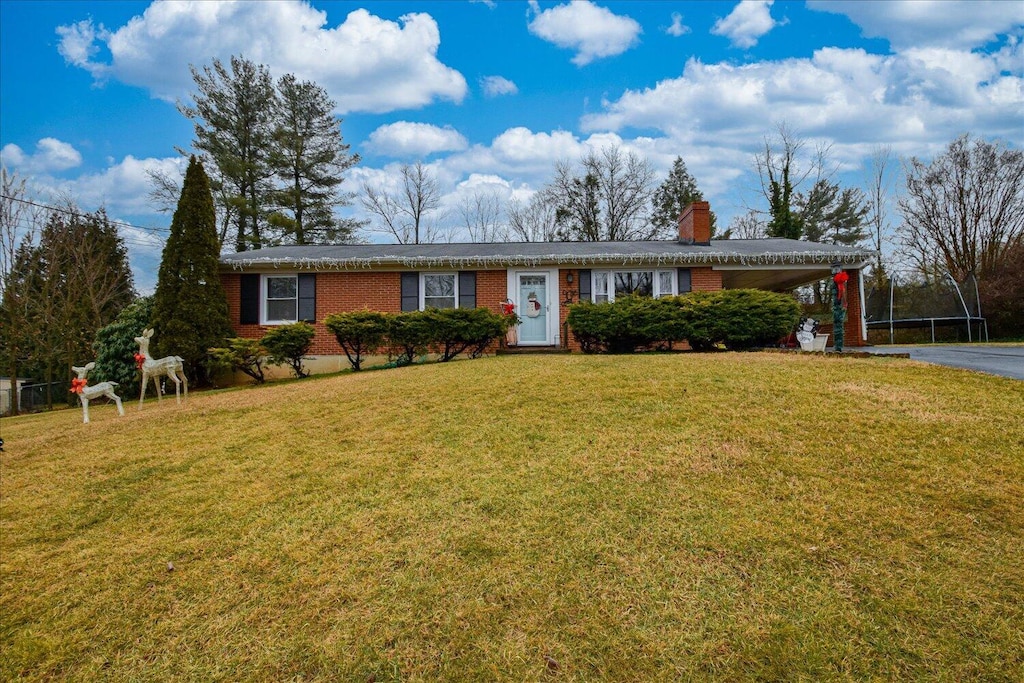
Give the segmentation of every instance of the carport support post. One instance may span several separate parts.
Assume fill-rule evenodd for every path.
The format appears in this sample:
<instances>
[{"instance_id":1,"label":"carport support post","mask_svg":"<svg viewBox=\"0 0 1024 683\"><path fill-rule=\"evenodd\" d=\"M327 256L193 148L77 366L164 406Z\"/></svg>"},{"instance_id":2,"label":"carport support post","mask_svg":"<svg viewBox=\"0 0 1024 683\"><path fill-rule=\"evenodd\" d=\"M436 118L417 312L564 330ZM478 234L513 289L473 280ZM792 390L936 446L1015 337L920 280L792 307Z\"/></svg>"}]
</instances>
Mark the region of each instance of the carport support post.
<instances>
[{"instance_id":1,"label":"carport support post","mask_svg":"<svg viewBox=\"0 0 1024 683\"><path fill-rule=\"evenodd\" d=\"M833 275L832 281L833 323L834 351L842 353L844 344L844 332L846 312L845 307L845 284L847 277L842 271L842 264L837 262L832 264L831 270Z\"/></svg>"}]
</instances>

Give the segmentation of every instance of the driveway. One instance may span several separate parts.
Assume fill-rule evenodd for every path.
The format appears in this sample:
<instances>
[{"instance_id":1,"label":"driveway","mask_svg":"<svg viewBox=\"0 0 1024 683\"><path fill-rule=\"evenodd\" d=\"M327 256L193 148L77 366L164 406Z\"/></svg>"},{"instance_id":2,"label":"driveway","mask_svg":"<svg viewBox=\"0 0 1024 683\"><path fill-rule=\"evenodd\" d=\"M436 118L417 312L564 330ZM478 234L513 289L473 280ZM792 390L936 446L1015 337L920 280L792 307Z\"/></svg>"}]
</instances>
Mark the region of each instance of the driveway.
<instances>
[{"instance_id":1,"label":"driveway","mask_svg":"<svg viewBox=\"0 0 1024 683\"><path fill-rule=\"evenodd\" d=\"M1016 346L989 346L977 344L973 345L900 346L878 346L868 347L863 349L874 354L909 353L911 359L941 365L974 370L1016 379L1024 380L1024 345Z\"/></svg>"}]
</instances>

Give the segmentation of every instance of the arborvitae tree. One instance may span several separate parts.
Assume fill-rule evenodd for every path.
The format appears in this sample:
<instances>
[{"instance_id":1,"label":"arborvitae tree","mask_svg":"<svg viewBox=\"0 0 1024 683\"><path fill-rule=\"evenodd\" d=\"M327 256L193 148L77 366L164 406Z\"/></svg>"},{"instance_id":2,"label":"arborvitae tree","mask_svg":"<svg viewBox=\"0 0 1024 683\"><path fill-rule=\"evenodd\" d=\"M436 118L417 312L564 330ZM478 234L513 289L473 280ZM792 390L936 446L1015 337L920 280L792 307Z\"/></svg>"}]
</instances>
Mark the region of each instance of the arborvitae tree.
<instances>
[{"instance_id":1,"label":"arborvitae tree","mask_svg":"<svg viewBox=\"0 0 1024 683\"><path fill-rule=\"evenodd\" d=\"M682 158L677 157L667 178L654 192L652 199L652 209L651 222L661 233L672 234L677 228L679 216L686 207L694 202L704 200L694 177L690 175ZM715 236L716 226L715 212L710 213L711 236Z\"/></svg>"},{"instance_id":2,"label":"arborvitae tree","mask_svg":"<svg viewBox=\"0 0 1024 683\"><path fill-rule=\"evenodd\" d=\"M180 199L172 220L169 237L163 252L154 299L153 325L156 348L155 356L176 355L184 358L186 374L200 381L207 381L207 349L222 345L225 338L232 335L228 314L228 305L218 273L219 252L210 182L200 162L193 156L190 160Z\"/></svg>"},{"instance_id":3,"label":"arborvitae tree","mask_svg":"<svg viewBox=\"0 0 1024 683\"><path fill-rule=\"evenodd\" d=\"M286 74L277 81L277 108L270 161L283 186L273 194L280 211L270 214L270 224L282 231L282 242L300 245L329 242L334 243L350 241L354 230L361 224L356 220L335 218L334 208L351 204L351 195L340 191L344 172L359 161L359 155L348 154L349 146L343 142L340 120L333 115L335 104L322 87L311 81L299 81L293 74Z\"/></svg>"}]
</instances>

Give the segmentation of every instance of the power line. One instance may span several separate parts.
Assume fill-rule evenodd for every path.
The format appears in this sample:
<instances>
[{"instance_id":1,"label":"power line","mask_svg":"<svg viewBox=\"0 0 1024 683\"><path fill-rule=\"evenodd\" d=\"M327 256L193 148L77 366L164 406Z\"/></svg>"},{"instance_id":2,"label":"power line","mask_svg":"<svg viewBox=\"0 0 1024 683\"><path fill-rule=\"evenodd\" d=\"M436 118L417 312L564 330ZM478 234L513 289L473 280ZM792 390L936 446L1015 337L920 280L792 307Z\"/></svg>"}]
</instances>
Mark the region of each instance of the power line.
<instances>
[{"instance_id":1,"label":"power line","mask_svg":"<svg viewBox=\"0 0 1024 683\"><path fill-rule=\"evenodd\" d=\"M81 214L73 210L56 206L44 204L16 197L0 194L0 198L32 206L59 213L76 216ZM158 233L169 233L169 228L164 228L139 226L122 221L115 220L108 217L106 220L110 224L147 232Z\"/></svg>"}]
</instances>

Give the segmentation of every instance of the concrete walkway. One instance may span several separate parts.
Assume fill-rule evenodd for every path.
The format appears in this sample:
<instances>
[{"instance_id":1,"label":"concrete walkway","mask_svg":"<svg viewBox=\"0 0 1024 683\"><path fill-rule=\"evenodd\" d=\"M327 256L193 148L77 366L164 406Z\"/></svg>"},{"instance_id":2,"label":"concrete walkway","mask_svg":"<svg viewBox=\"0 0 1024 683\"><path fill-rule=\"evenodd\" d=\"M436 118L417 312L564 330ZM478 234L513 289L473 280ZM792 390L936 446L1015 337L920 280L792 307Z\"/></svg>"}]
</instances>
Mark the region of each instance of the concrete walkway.
<instances>
[{"instance_id":1,"label":"concrete walkway","mask_svg":"<svg viewBox=\"0 0 1024 683\"><path fill-rule=\"evenodd\" d=\"M990 346L978 344L966 345L904 346L873 346L860 349L873 354L891 354L896 353L909 354L911 359L945 366L969 369L1016 379L1024 380L1024 345L1012 346Z\"/></svg>"}]
</instances>

